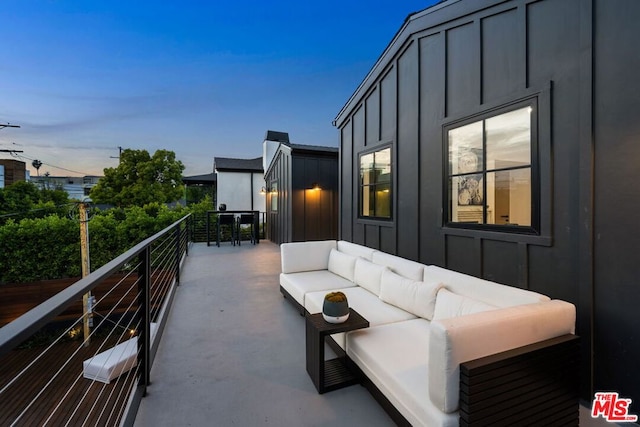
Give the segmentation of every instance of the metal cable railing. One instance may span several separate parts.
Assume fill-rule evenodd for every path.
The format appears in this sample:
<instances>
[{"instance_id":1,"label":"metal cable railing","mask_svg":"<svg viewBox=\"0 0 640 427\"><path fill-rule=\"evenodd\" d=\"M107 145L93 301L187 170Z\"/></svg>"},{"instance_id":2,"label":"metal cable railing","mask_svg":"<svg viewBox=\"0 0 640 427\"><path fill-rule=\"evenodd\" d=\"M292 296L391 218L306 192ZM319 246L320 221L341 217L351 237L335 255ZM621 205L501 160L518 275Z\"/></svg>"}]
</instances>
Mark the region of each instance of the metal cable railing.
<instances>
[{"instance_id":1,"label":"metal cable railing","mask_svg":"<svg viewBox=\"0 0 640 427\"><path fill-rule=\"evenodd\" d=\"M141 399L149 382L150 367L166 320L166 315L179 281L180 264L188 253L191 231L190 216L186 216L128 251L0 329L0 425L88 425L93 426L132 425ZM85 316L80 316L70 321L60 315L80 301L86 292L92 292L95 297L92 310L94 324L88 336L79 338ZM42 346L42 335L47 338Z\"/></svg>"}]
</instances>

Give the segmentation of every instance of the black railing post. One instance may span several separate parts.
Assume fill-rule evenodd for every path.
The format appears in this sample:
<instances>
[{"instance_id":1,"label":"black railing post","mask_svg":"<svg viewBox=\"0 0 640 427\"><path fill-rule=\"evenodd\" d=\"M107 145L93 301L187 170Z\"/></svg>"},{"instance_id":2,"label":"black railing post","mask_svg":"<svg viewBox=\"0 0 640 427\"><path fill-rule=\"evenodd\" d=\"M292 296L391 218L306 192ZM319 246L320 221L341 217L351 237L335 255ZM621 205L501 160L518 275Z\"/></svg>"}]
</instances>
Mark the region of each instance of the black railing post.
<instances>
[{"instance_id":1,"label":"black railing post","mask_svg":"<svg viewBox=\"0 0 640 427\"><path fill-rule=\"evenodd\" d=\"M177 224L174 232L175 236L175 256L176 268L175 279L178 286L180 282L180 270L181 248L181 235L180 224Z\"/></svg>"},{"instance_id":2,"label":"black railing post","mask_svg":"<svg viewBox=\"0 0 640 427\"><path fill-rule=\"evenodd\" d=\"M210 240L209 236L210 228L210 215L208 210L206 213L206 238L207 246L210 246Z\"/></svg>"},{"instance_id":3,"label":"black railing post","mask_svg":"<svg viewBox=\"0 0 640 427\"><path fill-rule=\"evenodd\" d=\"M143 387L143 395L146 395L146 389L150 382L150 325L151 321L150 314L150 286L151 282L150 265L150 257L151 245L147 245L139 255L138 285L139 293L139 309L141 324L139 327L138 342L138 365L140 368L140 375L139 386Z\"/></svg>"},{"instance_id":4,"label":"black railing post","mask_svg":"<svg viewBox=\"0 0 640 427\"><path fill-rule=\"evenodd\" d=\"M187 221L185 227L185 252L188 257L189 253L189 239L190 237L189 232L191 229L191 224L193 224L193 214L187 218ZM193 240L193 232L191 235L191 240Z\"/></svg>"}]
</instances>

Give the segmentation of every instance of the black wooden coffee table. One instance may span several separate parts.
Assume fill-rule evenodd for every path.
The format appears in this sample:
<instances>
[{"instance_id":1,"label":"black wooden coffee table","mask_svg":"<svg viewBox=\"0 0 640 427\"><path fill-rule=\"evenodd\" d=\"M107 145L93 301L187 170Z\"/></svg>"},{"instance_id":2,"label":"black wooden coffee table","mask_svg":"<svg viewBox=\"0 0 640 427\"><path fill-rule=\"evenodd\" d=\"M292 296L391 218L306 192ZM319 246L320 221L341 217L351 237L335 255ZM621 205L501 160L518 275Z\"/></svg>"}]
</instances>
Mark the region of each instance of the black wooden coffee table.
<instances>
[{"instance_id":1,"label":"black wooden coffee table","mask_svg":"<svg viewBox=\"0 0 640 427\"><path fill-rule=\"evenodd\" d=\"M340 357L325 361L325 338L330 335L369 327L369 322L354 310L350 308L350 314L348 320L339 324L330 323L325 321L321 313L313 314L306 313L306 359L307 371L320 394L359 383L359 378L349 369L346 363L346 357Z\"/></svg>"}]
</instances>

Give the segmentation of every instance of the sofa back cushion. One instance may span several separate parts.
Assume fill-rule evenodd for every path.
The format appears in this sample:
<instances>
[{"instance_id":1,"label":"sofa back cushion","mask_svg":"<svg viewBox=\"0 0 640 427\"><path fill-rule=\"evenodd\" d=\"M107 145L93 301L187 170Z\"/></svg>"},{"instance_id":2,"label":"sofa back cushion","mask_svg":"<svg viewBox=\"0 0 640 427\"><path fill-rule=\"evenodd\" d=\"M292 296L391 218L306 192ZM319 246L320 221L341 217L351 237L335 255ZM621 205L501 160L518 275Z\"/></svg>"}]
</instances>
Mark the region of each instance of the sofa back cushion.
<instances>
[{"instance_id":1,"label":"sofa back cushion","mask_svg":"<svg viewBox=\"0 0 640 427\"><path fill-rule=\"evenodd\" d=\"M354 275L355 265L357 258L356 256L350 255L339 251L335 249L331 249L329 256L328 266L328 270L333 273L338 275L352 282L354 281Z\"/></svg>"},{"instance_id":2,"label":"sofa back cushion","mask_svg":"<svg viewBox=\"0 0 640 427\"><path fill-rule=\"evenodd\" d=\"M443 288L438 291L435 301L435 307L433 316L433 320L445 319L455 317L491 310L497 309L498 307L490 305L478 300L465 296L456 294L447 290L446 288Z\"/></svg>"},{"instance_id":3,"label":"sofa back cushion","mask_svg":"<svg viewBox=\"0 0 640 427\"><path fill-rule=\"evenodd\" d=\"M372 260L374 263L388 267L391 271L404 277L416 281L423 281L423 271L425 266L422 264L396 256L383 252L377 251L372 254Z\"/></svg>"},{"instance_id":4,"label":"sofa back cushion","mask_svg":"<svg viewBox=\"0 0 640 427\"><path fill-rule=\"evenodd\" d=\"M337 244L335 240L329 240L327 241L317 241L303 242L285 243L281 245L281 261L282 273L292 273L308 271L327 270L328 266L330 251L336 248Z\"/></svg>"},{"instance_id":5,"label":"sofa back cushion","mask_svg":"<svg viewBox=\"0 0 640 427\"><path fill-rule=\"evenodd\" d=\"M385 270L382 274L382 278L380 294L380 299L389 304L393 305L419 317L429 320L433 318L436 301L436 296L442 285L436 282L429 282L415 281L401 276L389 270Z\"/></svg>"},{"instance_id":6,"label":"sofa back cushion","mask_svg":"<svg viewBox=\"0 0 640 427\"><path fill-rule=\"evenodd\" d=\"M547 296L526 290L501 284L439 267L432 265L424 267L424 276L423 280L441 282L450 291L456 294L466 296L483 302L493 306L506 307L534 303L551 300Z\"/></svg>"},{"instance_id":7,"label":"sofa back cushion","mask_svg":"<svg viewBox=\"0 0 640 427\"><path fill-rule=\"evenodd\" d=\"M342 252L355 256L364 258L370 261L372 260L373 253L377 250L368 247L353 243L342 240L337 242L337 249Z\"/></svg>"},{"instance_id":8,"label":"sofa back cushion","mask_svg":"<svg viewBox=\"0 0 640 427\"><path fill-rule=\"evenodd\" d=\"M373 263L362 258L357 258L355 265L354 276L354 282L358 285L368 290L377 296L381 295L380 294L382 275L385 270L388 271L386 267Z\"/></svg>"}]
</instances>

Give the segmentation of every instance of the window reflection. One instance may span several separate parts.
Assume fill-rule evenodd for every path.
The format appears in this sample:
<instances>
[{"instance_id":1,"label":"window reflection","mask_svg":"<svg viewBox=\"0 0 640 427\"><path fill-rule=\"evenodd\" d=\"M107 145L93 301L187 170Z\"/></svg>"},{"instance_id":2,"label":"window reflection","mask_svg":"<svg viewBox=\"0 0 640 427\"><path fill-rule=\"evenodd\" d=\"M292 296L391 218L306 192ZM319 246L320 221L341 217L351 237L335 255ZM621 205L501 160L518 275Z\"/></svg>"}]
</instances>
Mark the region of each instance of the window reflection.
<instances>
[{"instance_id":1,"label":"window reflection","mask_svg":"<svg viewBox=\"0 0 640 427\"><path fill-rule=\"evenodd\" d=\"M532 226L532 187L531 166L532 162L531 119L532 107L528 106L448 130L449 196L449 222L456 223L528 226Z\"/></svg>"},{"instance_id":2,"label":"window reflection","mask_svg":"<svg viewBox=\"0 0 640 427\"><path fill-rule=\"evenodd\" d=\"M360 155L360 216L364 217L383 218L391 218L391 197L392 193L391 184L391 148L387 148L374 152Z\"/></svg>"}]
</instances>

